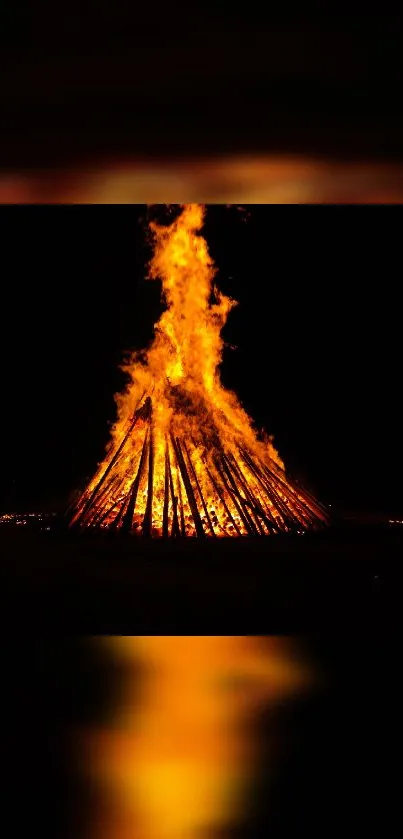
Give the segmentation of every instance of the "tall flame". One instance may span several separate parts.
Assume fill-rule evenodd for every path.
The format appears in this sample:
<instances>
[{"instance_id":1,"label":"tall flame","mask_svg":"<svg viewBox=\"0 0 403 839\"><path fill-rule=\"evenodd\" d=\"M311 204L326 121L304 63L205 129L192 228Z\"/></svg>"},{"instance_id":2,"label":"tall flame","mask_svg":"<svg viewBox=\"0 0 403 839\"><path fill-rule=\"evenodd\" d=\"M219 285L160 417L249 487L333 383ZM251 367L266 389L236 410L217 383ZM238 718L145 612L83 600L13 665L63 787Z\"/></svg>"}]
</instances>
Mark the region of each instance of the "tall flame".
<instances>
[{"instance_id":1,"label":"tall flame","mask_svg":"<svg viewBox=\"0 0 403 839\"><path fill-rule=\"evenodd\" d=\"M124 662L126 677L122 685L121 698L110 726L89 732L85 740L85 768L102 790L101 811L94 814L91 833L99 839L198 839L202 836L215 839L224 829L247 815L252 803L250 794L256 780L260 755L255 722L261 709L269 710L311 688L315 675L301 657L297 645L290 639L259 636L122 636L109 638L100 643L107 645L116 659Z\"/></svg>"},{"instance_id":2,"label":"tall flame","mask_svg":"<svg viewBox=\"0 0 403 839\"><path fill-rule=\"evenodd\" d=\"M180 215L168 226L150 222L154 248L148 277L161 280L167 307L155 327L155 338L146 353L134 353L124 368L130 379L127 389L117 397L118 419L113 429L106 457L80 500L74 520L86 525L122 528L153 535L243 535L248 533L265 534L281 529L291 529L292 523L306 526L313 518L324 520L319 507L290 486L285 477L284 466L270 439L260 440L235 394L222 387L218 373L223 351L222 329L235 301L221 293L214 284L215 268L205 239L200 232L204 224L205 207L199 204L183 205Z\"/></svg>"},{"instance_id":3,"label":"tall flame","mask_svg":"<svg viewBox=\"0 0 403 839\"><path fill-rule=\"evenodd\" d=\"M115 441L119 441L122 429L121 421L126 422L130 418L144 391L153 393L153 402L157 435L160 439L169 427L176 407L167 385L181 387L195 406L202 410L193 414L196 435L200 426L200 418L204 413L203 408L208 407L210 432L213 418L220 427L223 442L234 443L234 431L262 454L265 448L258 443L250 420L235 395L222 387L217 370L222 360L223 344L221 332L230 311L237 303L213 286L216 270L208 250L207 242L199 233L203 225L205 208L198 204L186 205L177 220L167 227L151 222L150 227L154 237L154 252L149 271L150 279L161 279L167 308L156 325L155 340L146 354L145 364L135 354L125 369L133 383L122 396L118 396L119 421L114 430ZM176 414L180 431L189 435L189 423L192 413L185 416ZM269 441L270 456L284 469L283 463Z\"/></svg>"}]
</instances>

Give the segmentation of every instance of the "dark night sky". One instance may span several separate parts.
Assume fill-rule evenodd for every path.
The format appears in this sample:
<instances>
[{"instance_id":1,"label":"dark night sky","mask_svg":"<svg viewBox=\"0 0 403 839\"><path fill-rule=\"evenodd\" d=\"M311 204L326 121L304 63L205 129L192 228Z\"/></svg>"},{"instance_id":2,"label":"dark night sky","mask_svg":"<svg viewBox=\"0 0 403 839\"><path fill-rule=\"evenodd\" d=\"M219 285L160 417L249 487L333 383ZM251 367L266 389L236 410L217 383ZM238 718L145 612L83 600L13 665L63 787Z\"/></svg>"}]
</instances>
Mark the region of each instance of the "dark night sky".
<instances>
[{"instance_id":1,"label":"dark night sky","mask_svg":"<svg viewBox=\"0 0 403 839\"><path fill-rule=\"evenodd\" d=\"M361 509L388 510L400 505L399 477L402 462L398 407L400 338L397 276L400 259L395 212L392 208L294 208L251 205L247 224L237 212L219 207L209 208L206 233L219 270L218 281L222 289L241 302L225 328L225 340L239 349L226 351L221 375L225 384L235 390L258 425L274 433L282 458L328 502ZM159 283L144 282L146 251L140 219L145 208L136 205L121 207L4 207L2 213L2 470L0 496L3 506L58 504L92 472L108 439L108 422L114 418L113 395L125 381L118 369L124 350L147 345L161 308Z\"/></svg>"},{"instance_id":2,"label":"dark night sky","mask_svg":"<svg viewBox=\"0 0 403 839\"><path fill-rule=\"evenodd\" d=\"M401 89L401 20L396 3L383 2L381 8L370 8L368 3L350 4L340 0L333 10L331 4L286 2L261 4L258 0L238 5L224 0L188 4L182 0L171 3L110 3L94 0L56 4L48 0L26 0L24 4L6 3L0 31L0 99L2 111L0 162L2 166L44 165L100 155L157 154L267 149L363 156L401 157L402 136Z\"/></svg>"}]
</instances>

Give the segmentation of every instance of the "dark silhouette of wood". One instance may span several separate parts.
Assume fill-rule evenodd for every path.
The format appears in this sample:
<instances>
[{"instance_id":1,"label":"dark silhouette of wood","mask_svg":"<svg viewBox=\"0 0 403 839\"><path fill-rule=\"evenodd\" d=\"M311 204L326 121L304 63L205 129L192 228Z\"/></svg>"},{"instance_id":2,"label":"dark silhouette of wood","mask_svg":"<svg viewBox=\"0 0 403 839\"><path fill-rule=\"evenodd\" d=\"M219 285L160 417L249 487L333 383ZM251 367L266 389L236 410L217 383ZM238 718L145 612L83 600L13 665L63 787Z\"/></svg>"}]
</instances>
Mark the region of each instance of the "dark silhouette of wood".
<instances>
[{"instance_id":1,"label":"dark silhouette of wood","mask_svg":"<svg viewBox=\"0 0 403 839\"><path fill-rule=\"evenodd\" d=\"M272 529L272 524L261 504L261 503L258 497L254 495L248 484L247 480L232 454L228 459L232 465L235 475L244 491L245 495L248 499L252 510L254 514L257 525L263 536L267 534L263 527L260 520L262 520L266 528L270 533Z\"/></svg>"},{"instance_id":2,"label":"dark silhouette of wood","mask_svg":"<svg viewBox=\"0 0 403 839\"><path fill-rule=\"evenodd\" d=\"M134 414L127 431L123 438L123 439L116 452L113 456L105 471L84 506L80 518L83 517L92 504L98 492L106 479L117 462L123 449L132 433L138 421L142 409L138 409L138 406L144 397L145 393L144 391L141 398L138 402Z\"/></svg>"},{"instance_id":3,"label":"dark silhouette of wood","mask_svg":"<svg viewBox=\"0 0 403 839\"><path fill-rule=\"evenodd\" d=\"M172 435L172 441L183 482L185 487L189 504L194 521L197 536L200 538L204 538L205 534L194 493L181 449L180 443L178 438Z\"/></svg>"},{"instance_id":4,"label":"dark silhouette of wood","mask_svg":"<svg viewBox=\"0 0 403 839\"><path fill-rule=\"evenodd\" d=\"M242 537L242 533L237 524L227 504L225 499L225 495L220 487L218 481L214 477L207 465L205 463L205 467L210 480L214 488L217 493L227 515L238 535L238 536Z\"/></svg>"},{"instance_id":5,"label":"dark silhouette of wood","mask_svg":"<svg viewBox=\"0 0 403 839\"><path fill-rule=\"evenodd\" d=\"M165 458L165 469L164 492L163 522L163 537L168 539L169 529L168 515L169 509L169 468L170 470L168 443L166 443Z\"/></svg>"},{"instance_id":6,"label":"dark silhouette of wood","mask_svg":"<svg viewBox=\"0 0 403 839\"><path fill-rule=\"evenodd\" d=\"M217 430L213 425L207 433L203 422L199 437L182 438L172 433L166 438L163 506L161 535L165 538L178 538L194 532L200 538L222 534L244 536L240 521L248 535L264 536L284 530L299 531L312 527L321 527L329 521L328 511L307 489L289 479L281 468L271 459L261 461L240 444L235 454L224 450ZM155 534L153 517L155 466L152 399L150 395L144 402L140 400L119 445L88 498L83 497L72 520L72 526L97 528L104 526L109 529L130 532L136 528L149 537ZM138 434L144 434L136 475L127 491L125 487L135 463L129 448L130 464L124 461L124 450L140 419L142 424ZM194 464L194 453L197 449L205 474L221 511L213 510L205 484L201 480ZM145 513L142 518L136 511L139 490L147 468L147 497ZM181 406L185 397L176 389L175 396Z\"/></svg>"},{"instance_id":7,"label":"dark silhouette of wood","mask_svg":"<svg viewBox=\"0 0 403 839\"><path fill-rule=\"evenodd\" d=\"M245 527L250 535L257 535L257 531L247 510L245 507L244 501L237 491L236 487L234 488L232 476L228 474L227 466L217 458L215 462L216 467L221 479L235 506L243 522Z\"/></svg>"},{"instance_id":8,"label":"dark silhouette of wood","mask_svg":"<svg viewBox=\"0 0 403 839\"><path fill-rule=\"evenodd\" d=\"M180 514L180 520L181 536L186 537L186 527L184 507L184 503L181 482L178 474L178 490L179 496L178 503Z\"/></svg>"},{"instance_id":9,"label":"dark silhouette of wood","mask_svg":"<svg viewBox=\"0 0 403 839\"><path fill-rule=\"evenodd\" d=\"M198 490L204 511L211 534L214 536L216 535L214 530L206 504L203 495L197 475L190 457L190 455L185 441L184 440L183 445L194 481Z\"/></svg>"},{"instance_id":10,"label":"dark silhouette of wood","mask_svg":"<svg viewBox=\"0 0 403 839\"><path fill-rule=\"evenodd\" d=\"M178 499L175 493L174 488L172 472L170 465L169 457L168 456L169 478L170 488L172 500L173 515L171 536L176 537L180 537L180 529L177 509L178 507Z\"/></svg>"},{"instance_id":11,"label":"dark silhouette of wood","mask_svg":"<svg viewBox=\"0 0 403 839\"><path fill-rule=\"evenodd\" d=\"M147 454L148 441L149 431L147 430L144 441L138 468L131 490L129 503L124 517L122 523L122 529L125 531L130 531L133 521L139 487L144 473Z\"/></svg>"},{"instance_id":12,"label":"dark silhouette of wood","mask_svg":"<svg viewBox=\"0 0 403 839\"><path fill-rule=\"evenodd\" d=\"M150 427L148 450L149 455L148 470L148 480L147 503L142 530L143 536L151 537L152 533L152 516L153 494L154 461L154 445L152 427Z\"/></svg>"}]
</instances>

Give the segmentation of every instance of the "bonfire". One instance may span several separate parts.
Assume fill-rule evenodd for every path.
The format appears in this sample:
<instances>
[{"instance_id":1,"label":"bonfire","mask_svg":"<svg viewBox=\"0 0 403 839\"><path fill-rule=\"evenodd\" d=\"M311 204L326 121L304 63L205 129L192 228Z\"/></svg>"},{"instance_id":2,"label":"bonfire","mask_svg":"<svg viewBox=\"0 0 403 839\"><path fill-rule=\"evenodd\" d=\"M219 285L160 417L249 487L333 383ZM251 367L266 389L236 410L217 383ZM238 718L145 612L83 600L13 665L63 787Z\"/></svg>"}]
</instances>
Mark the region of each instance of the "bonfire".
<instances>
[{"instance_id":1,"label":"bonfire","mask_svg":"<svg viewBox=\"0 0 403 839\"><path fill-rule=\"evenodd\" d=\"M154 252L149 267L149 278L161 280L166 308L155 328L155 338L146 352L132 354L123 368L130 381L124 392L116 396L117 416L104 459L76 505L71 524L78 527L114 530L155 537L219 537L266 536L280 532L304 532L309 528L320 528L328 521L325 509L306 489L290 479L271 439L258 434L236 395L221 386L219 371L223 350L222 329L235 302L219 291L214 282L216 271L202 232L206 207L197 203L182 206L180 215L168 226L150 222Z\"/></svg>"}]
</instances>

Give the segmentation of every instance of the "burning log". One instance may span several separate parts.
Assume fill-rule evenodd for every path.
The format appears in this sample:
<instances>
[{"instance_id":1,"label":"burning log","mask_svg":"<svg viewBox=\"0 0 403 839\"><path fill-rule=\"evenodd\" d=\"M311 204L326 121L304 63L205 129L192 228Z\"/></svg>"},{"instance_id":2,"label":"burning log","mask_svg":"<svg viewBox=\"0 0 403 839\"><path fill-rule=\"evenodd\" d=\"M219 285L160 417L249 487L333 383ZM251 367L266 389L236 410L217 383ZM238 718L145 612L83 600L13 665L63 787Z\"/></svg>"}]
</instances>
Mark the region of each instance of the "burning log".
<instances>
[{"instance_id":1,"label":"burning log","mask_svg":"<svg viewBox=\"0 0 403 839\"><path fill-rule=\"evenodd\" d=\"M262 530L258 515L257 516L254 500L250 494L247 487L243 481L240 481L234 470L233 465L227 456L224 455L224 465L234 491L245 507L247 513L251 520L257 534L263 535L264 531ZM243 491L244 495L241 495L241 488Z\"/></svg>"},{"instance_id":2,"label":"burning log","mask_svg":"<svg viewBox=\"0 0 403 839\"><path fill-rule=\"evenodd\" d=\"M186 527L184 511L184 504L183 499L182 488L179 476L179 474L177 480L178 486L178 490L179 498L177 499L177 503L179 507L180 515L180 536L186 536Z\"/></svg>"},{"instance_id":3,"label":"burning log","mask_svg":"<svg viewBox=\"0 0 403 839\"><path fill-rule=\"evenodd\" d=\"M279 493L275 491L275 487L273 487L273 481L277 480L273 474L269 479L267 469L260 468L255 464L250 456L246 451L242 449L241 454L244 461L257 478L262 487L271 500L273 505L292 529L294 525L299 526L299 520L293 508L293 500L289 497L288 503L284 502ZM287 497L290 493L291 486L285 482L282 487Z\"/></svg>"},{"instance_id":4,"label":"burning log","mask_svg":"<svg viewBox=\"0 0 403 839\"><path fill-rule=\"evenodd\" d=\"M191 460L187 446L184 440L184 447L187 457L190 469L200 497L211 535L215 537L215 533L210 517L204 497L195 471Z\"/></svg>"},{"instance_id":5,"label":"burning log","mask_svg":"<svg viewBox=\"0 0 403 839\"><path fill-rule=\"evenodd\" d=\"M168 539L169 529L168 515L169 509L169 475L170 471L169 456L168 444L166 441L165 462L165 473L164 496L163 523L163 537Z\"/></svg>"},{"instance_id":6,"label":"burning log","mask_svg":"<svg viewBox=\"0 0 403 839\"><path fill-rule=\"evenodd\" d=\"M122 479L117 477L113 477L106 485L98 495L97 499L98 505L96 508L90 508L85 522L91 526L98 526L101 521L105 519L105 502L106 506L111 497L114 498L120 487L123 483Z\"/></svg>"},{"instance_id":7,"label":"burning log","mask_svg":"<svg viewBox=\"0 0 403 839\"><path fill-rule=\"evenodd\" d=\"M290 483L285 482L279 475L277 475L266 467L264 467L264 471L271 476L272 480L285 491L292 495L296 496L300 504L303 505L311 517L312 514L323 522L326 522L326 517L321 512L316 502L310 505L303 500L300 493L297 493Z\"/></svg>"},{"instance_id":8,"label":"burning log","mask_svg":"<svg viewBox=\"0 0 403 839\"><path fill-rule=\"evenodd\" d=\"M172 500L173 510L172 536L177 537L181 535L177 510L178 506L178 498L175 494L172 473L169 462L169 454L168 456L169 480Z\"/></svg>"},{"instance_id":9,"label":"burning log","mask_svg":"<svg viewBox=\"0 0 403 839\"><path fill-rule=\"evenodd\" d=\"M113 455L111 460L107 466L99 481L96 485L88 499L85 503L82 509L81 515L85 515L86 511L90 508L94 500L109 474L116 465L122 452L134 430L139 417L139 412L137 409L144 395L144 391L142 396L137 404L134 414L128 429L115 453ZM73 522L77 519L74 516Z\"/></svg>"},{"instance_id":10,"label":"burning log","mask_svg":"<svg viewBox=\"0 0 403 839\"><path fill-rule=\"evenodd\" d=\"M122 520L122 529L127 531L131 530L138 492L141 480L144 472L147 454L148 440L148 433L147 431L144 441L137 473L133 482L128 505L127 510Z\"/></svg>"},{"instance_id":11,"label":"burning log","mask_svg":"<svg viewBox=\"0 0 403 839\"><path fill-rule=\"evenodd\" d=\"M227 505L225 497L225 493L223 493L219 485L206 465L206 472L211 482L219 497L225 511L234 529L238 536L242 536L241 530L240 530Z\"/></svg>"},{"instance_id":12,"label":"burning log","mask_svg":"<svg viewBox=\"0 0 403 839\"><path fill-rule=\"evenodd\" d=\"M188 474L179 439L172 435L171 439L175 452L182 478L185 487L190 508L192 513L196 531L196 535L201 538L205 536L205 534L202 523L192 485ZM183 510L183 505L180 506Z\"/></svg>"},{"instance_id":13,"label":"burning log","mask_svg":"<svg viewBox=\"0 0 403 839\"><path fill-rule=\"evenodd\" d=\"M268 494L268 489L269 489L262 479L261 472L253 462L251 459L247 464L253 473L256 477L261 486L264 491L264 508L266 512L271 528L271 532L278 532L280 528L271 508L273 505Z\"/></svg>"},{"instance_id":14,"label":"burning log","mask_svg":"<svg viewBox=\"0 0 403 839\"><path fill-rule=\"evenodd\" d=\"M231 462L234 473L243 489L245 494L249 501L249 503L254 514L257 525L263 536L265 532L260 523L259 519L263 519L264 522L267 528L271 531L271 523L257 498L253 496L252 492L249 487L247 482L233 455L232 455L226 459Z\"/></svg>"},{"instance_id":15,"label":"burning log","mask_svg":"<svg viewBox=\"0 0 403 839\"><path fill-rule=\"evenodd\" d=\"M106 505L99 508L94 517L87 522L87 526L93 527L97 528L102 526L106 520L110 520L113 512L117 511L117 516L120 511L121 505L125 503L125 498L124 494L121 494L117 501L113 501L112 504ZM111 520L114 524L115 519ZM115 493L113 497L115 499Z\"/></svg>"},{"instance_id":16,"label":"burning log","mask_svg":"<svg viewBox=\"0 0 403 839\"><path fill-rule=\"evenodd\" d=\"M153 497L154 462L154 446L152 428L150 431L148 444L149 454L148 482L147 503L146 511L144 516L142 532L144 536L150 537L152 532L152 519Z\"/></svg>"},{"instance_id":17,"label":"burning log","mask_svg":"<svg viewBox=\"0 0 403 839\"><path fill-rule=\"evenodd\" d=\"M216 461L216 465L224 485L238 512L249 535L257 535L257 531L253 522L245 505L245 501L240 494L233 480L224 463Z\"/></svg>"}]
</instances>

